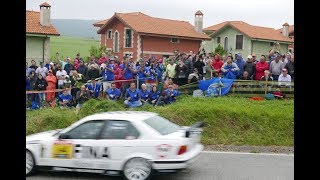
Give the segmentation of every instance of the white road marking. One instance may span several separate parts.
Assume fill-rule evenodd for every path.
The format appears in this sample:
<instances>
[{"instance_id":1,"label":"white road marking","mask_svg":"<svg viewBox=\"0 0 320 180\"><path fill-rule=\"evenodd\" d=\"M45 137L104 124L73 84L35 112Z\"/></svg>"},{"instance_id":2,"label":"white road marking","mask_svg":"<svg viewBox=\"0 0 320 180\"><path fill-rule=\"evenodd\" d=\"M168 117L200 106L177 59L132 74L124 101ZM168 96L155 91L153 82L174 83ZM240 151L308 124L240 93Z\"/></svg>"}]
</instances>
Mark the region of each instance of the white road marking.
<instances>
[{"instance_id":1,"label":"white road marking","mask_svg":"<svg viewBox=\"0 0 320 180\"><path fill-rule=\"evenodd\" d=\"M246 155L258 155L273 156L294 156L294 154L284 154L268 153L257 153L241 152L235 152L229 151L231 152L219 151L202 151L202 153L206 153L221 154L231 154Z\"/></svg>"}]
</instances>

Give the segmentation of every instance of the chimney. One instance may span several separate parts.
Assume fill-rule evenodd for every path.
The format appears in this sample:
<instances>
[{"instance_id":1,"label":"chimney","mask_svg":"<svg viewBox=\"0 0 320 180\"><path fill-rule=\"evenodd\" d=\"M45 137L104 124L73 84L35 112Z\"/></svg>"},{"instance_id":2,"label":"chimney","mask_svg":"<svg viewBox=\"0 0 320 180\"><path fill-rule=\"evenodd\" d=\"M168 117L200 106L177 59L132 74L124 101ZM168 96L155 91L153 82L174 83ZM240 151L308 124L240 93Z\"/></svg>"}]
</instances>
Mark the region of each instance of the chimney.
<instances>
[{"instance_id":1,"label":"chimney","mask_svg":"<svg viewBox=\"0 0 320 180\"><path fill-rule=\"evenodd\" d=\"M40 7L40 24L43 26L47 26L48 28L51 24L50 19L50 10L51 6L46 2L45 2L41 4Z\"/></svg>"},{"instance_id":2,"label":"chimney","mask_svg":"<svg viewBox=\"0 0 320 180\"><path fill-rule=\"evenodd\" d=\"M284 23L283 26L282 30L282 34L287 37L289 36L289 24L288 23Z\"/></svg>"},{"instance_id":3,"label":"chimney","mask_svg":"<svg viewBox=\"0 0 320 180\"><path fill-rule=\"evenodd\" d=\"M202 33L203 27L203 14L200 10L196 12L195 15L195 30L200 33Z\"/></svg>"}]
</instances>

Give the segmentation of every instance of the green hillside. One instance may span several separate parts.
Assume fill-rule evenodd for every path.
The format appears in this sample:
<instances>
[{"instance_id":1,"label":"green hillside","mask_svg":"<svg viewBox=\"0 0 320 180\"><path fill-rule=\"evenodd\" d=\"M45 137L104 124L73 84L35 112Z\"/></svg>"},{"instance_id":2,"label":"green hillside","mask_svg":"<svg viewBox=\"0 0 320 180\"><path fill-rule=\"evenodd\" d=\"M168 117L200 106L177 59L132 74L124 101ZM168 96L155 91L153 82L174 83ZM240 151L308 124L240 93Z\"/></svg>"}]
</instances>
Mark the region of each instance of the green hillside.
<instances>
[{"instance_id":1,"label":"green hillside","mask_svg":"<svg viewBox=\"0 0 320 180\"><path fill-rule=\"evenodd\" d=\"M92 45L95 46L99 46L101 42L93 39L86 38L72 37L63 36L59 36L57 37L51 37L50 40L50 58L53 58L58 51L59 53L61 58L68 57L72 59L76 56L77 53L80 53L81 57L83 57L90 56L89 51L89 50Z\"/></svg>"}]
</instances>

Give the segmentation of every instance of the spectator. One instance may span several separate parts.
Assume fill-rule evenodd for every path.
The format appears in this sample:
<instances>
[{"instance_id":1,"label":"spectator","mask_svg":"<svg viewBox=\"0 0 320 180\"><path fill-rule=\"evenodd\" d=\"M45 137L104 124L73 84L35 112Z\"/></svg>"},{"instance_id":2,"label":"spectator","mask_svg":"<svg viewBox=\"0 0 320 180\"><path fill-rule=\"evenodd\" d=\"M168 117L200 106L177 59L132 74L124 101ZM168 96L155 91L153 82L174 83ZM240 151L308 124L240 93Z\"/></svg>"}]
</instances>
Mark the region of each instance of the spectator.
<instances>
[{"instance_id":1,"label":"spectator","mask_svg":"<svg viewBox=\"0 0 320 180\"><path fill-rule=\"evenodd\" d=\"M260 81L264 81L265 83L262 84L263 89L264 88L268 88L268 91L271 91L271 88L273 84L272 80L273 81L272 75L271 77L269 70L265 70L264 73L264 75L262 76ZM267 87L265 85L266 83Z\"/></svg>"},{"instance_id":2,"label":"spectator","mask_svg":"<svg viewBox=\"0 0 320 180\"><path fill-rule=\"evenodd\" d=\"M56 76L58 80L58 89L62 89L63 87L63 83L67 74L67 72L65 70L64 71L60 65L58 67L58 71L56 72Z\"/></svg>"},{"instance_id":3,"label":"spectator","mask_svg":"<svg viewBox=\"0 0 320 180\"><path fill-rule=\"evenodd\" d=\"M73 67L74 65L74 69L78 71L78 68L80 64L79 65L80 60L82 60L81 56L80 58L80 53L77 53L76 58L75 56Z\"/></svg>"},{"instance_id":4,"label":"spectator","mask_svg":"<svg viewBox=\"0 0 320 180\"><path fill-rule=\"evenodd\" d=\"M111 58L107 66L102 70L103 86L103 92L107 92L105 91L111 87L111 82L109 81L114 81L114 73L115 67L114 60L115 59Z\"/></svg>"},{"instance_id":5,"label":"spectator","mask_svg":"<svg viewBox=\"0 0 320 180\"><path fill-rule=\"evenodd\" d=\"M194 68L193 73L189 74L188 79L188 83L192 83L197 82L199 81L199 77L198 70L197 68Z\"/></svg>"},{"instance_id":6,"label":"spectator","mask_svg":"<svg viewBox=\"0 0 320 180\"><path fill-rule=\"evenodd\" d=\"M72 60L68 57L66 59L66 64L64 66L64 70L68 73L66 74L70 74L70 72L73 67L73 66L70 61Z\"/></svg>"},{"instance_id":7,"label":"spectator","mask_svg":"<svg viewBox=\"0 0 320 180\"><path fill-rule=\"evenodd\" d=\"M150 92L151 91L147 90L147 88L146 84L142 84L141 86L141 90L139 92L140 98L142 105L144 105L148 104L148 103Z\"/></svg>"},{"instance_id":8,"label":"spectator","mask_svg":"<svg viewBox=\"0 0 320 180\"><path fill-rule=\"evenodd\" d=\"M63 88L66 89L67 89L68 94L71 94L71 81L69 76L67 75L66 74L65 79L63 82Z\"/></svg>"},{"instance_id":9,"label":"spectator","mask_svg":"<svg viewBox=\"0 0 320 180\"><path fill-rule=\"evenodd\" d=\"M33 69L30 73L29 77L28 75L28 80L30 84L30 89L28 90L37 90L36 87L36 85L35 84L38 78L37 77L34 70ZM32 102L36 100L36 96L39 94L32 93L30 96L31 103Z\"/></svg>"},{"instance_id":10,"label":"spectator","mask_svg":"<svg viewBox=\"0 0 320 180\"><path fill-rule=\"evenodd\" d=\"M182 59L183 65L184 63L187 68L186 73L186 77L189 75L190 71L193 71L189 68L193 67L192 59L188 57L190 57L190 55L188 55L185 53L180 54L182 55ZM181 58L178 58L178 62L179 60ZM192 52L189 53L192 54ZM179 63L178 64L179 66Z\"/></svg>"},{"instance_id":11,"label":"spectator","mask_svg":"<svg viewBox=\"0 0 320 180\"><path fill-rule=\"evenodd\" d=\"M27 78L30 74L30 73L33 69L29 67L28 66L28 62L26 62L26 76ZM34 69L34 71L35 71L35 70Z\"/></svg>"},{"instance_id":12,"label":"spectator","mask_svg":"<svg viewBox=\"0 0 320 180\"><path fill-rule=\"evenodd\" d=\"M139 83L139 87L141 87L142 84L146 82L146 78L150 76L150 67L146 67L145 65L145 61L143 60L141 61L139 66L136 66L136 68L135 73L137 74L137 78L139 78L138 85Z\"/></svg>"},{"instance_id":13,"label":"spectator","mask_svg":"<svg viewBox=\"0 0 320 180\"><path fill-rule=\"evenodd\" d=\"M178 61L178 64L175 68L176 73L174 74L176 74L177 84L180 86L187 84L188 72L188 68L183 62L180 58Z\"/></svg>"},{"instance_id":14,"label":"spectator","mask_svg":"<svg viewBox=\"0 0 320 180\"><path fill-rule=\"evenodd\" d=\"M166 77L171 78L169 79L173 79L175 78L176 70L175 72L176 64L175 65L174 60L172 57L169 61L169 63L166 67Z\"/></svg>"},{"instance_id":15,"label":"spectator","mask_svg":"<svg viewBox=\"0 0 320 180\"><path fill-rule=\"evenodd\" d=\"M231 79L235 79L237 76L239 72L239 68L237 67L236 63L233 63L231 59L231 58L228 57L226 65L225 63L221 69L222 73L222 76L223 74L224 78Z\"/></svg>"},{"instance_id":16,"label":"spectator","mask_svg":"<svg viewBox=\"0 0 320 180\"><path fill-rule=\"evenodd\" d=\"M266 57L263 55L261 55L260 60L261 61L257 62L255 68L256 66L256 71L255 80L261 80L261 78L264 74L264 71L269 69L269 66L267 62L266 61Z\"/></svg>"},{"instance_id":17,"label":"spectator","mask_svg":"<svg viewBox=\"0 0 320 180\"><path fill-rule=\"evenodd\" d=\"M79 91L77 92L76 96L76 100L77 104L76 107L76 111L78 111L83 105L83 103L90 99L91 95L90 97L90 92L86 89L85 85L82 85Z\"/></svg>"},{"instance_id":18,"label":"spectator","mask_svg":"<svg viewBox=\"0 0 320 180\"><path fill-rule=\"evenodd\" d=\"M199 77L198 79L202 80L204 76L203 69L204 71L205 63L203 61L202 57L201 59L199 55L196 55L195 61L194 64L194 68L196 68L198 72Z\"/></svg>"},{"instance_id":19,"label":"spectator","mask_svg":"<svg viewBox=\"0 0 320 180\"><path fill-rule=\"evenodd\" d=\"M36 64L36 61L35 60L31 60L31 65L32 66L28 67L34 69L35 72L38 67Z\"/></svg>"},{"instance_id":20,"label":"spectator","mask_svg":"<svg viewBox=\"0 0 320 180\"><path fill-rule=\"evenodd\" d=\"M92 55L89 59L89 61L87 65L88 67L89 70L93 64L93 66L94 68L99 70L100 69L99 66L95 61L94 55L93 57Z\"/></svg>"},{"instance_id":21,"label":"spectator","mask_svg":"<svg viewBox=\"0 0 320 180\"><path fill-rule=\"evenodd\" d=\"M278 86L281 87L283 86L290 87L291 83L291 77L288 73L288 70L285 68L282 69L282 75L281 73L278 79Z\"/></svg>"},{"instance_id":22,"label":"spectator","mask_svg":"<svg viewBox=\"0 0 320 180\"><path fill-rule=\"evenodd\" d=\"M49 59L46 59L45 62L44 67L46 67L49 71L50 67L50 63Z\"/></svg>"},{"instance_id":23,"label":"spectator","mask_svg":"<svg viewBox=\"0 0 320 180\"><path fill-rule=\"evenodd\" d=\"M286 63L285 67L288 71L288 73L291 77L292 81L294 81L294 57L292 54L289 60L288 58L288 63Z\"/></svg>"},{"instance_id":24,"label":"spectator","mask_svg":"<svg viewBox=\"0 0 320 180\"><path fill-rule=\"evenodd\" d=\"M159 99L161 94L160 93L157 89L157 88L154 84L151 89L150 95L149 96L149 100L153 106L157 106L159 103Z\"/></svg>"},{"instance_id":25,"label":"spectator","mask_svg":"<svg viewBox=\"0 0 320 180\"><path fill-rule=\"evenodd\" d=\"M123 81L122 85L123 91L122 89L122 94L125 95L126 90L130 87L130 83L132 82L134 71L135 73L134 66L131 64L130 63L128 57L125 57L124 62L124 63L119 66L122 71L122 75L124 80L128 80L124 82Z\"/></svg>"},{"instance_id":26,"label":"spectator","mask_svg":"<svg viewBox=\"0 0 320 180\"><path fill-rule=\"evenodd\" d=\"M176 84L175 85L172 79L169 79L165 81L164 84L163 91L168 88L169 85L173 85L173 89L176 90L177 90L179 86Z\"/></svg>"},{"instance_id":27,"label":"spectator","mask_svg":"<svg viewBox=\"0 0 320 180\"><path fill-rule=\"evenodd\" d=\"M252 80L252 77L250 77L248 72L246 71L245 70L240 78L240 80Z\"/></svg>"},{"instance_id":28,"label":"spectator","mask_svg":"<svg viewBox=\"0 0 320 180\"><path fill-rule=\"evenodd\" d=\"M78 68L78 71L76 71L83 75L85 79L89 79L87 77L88 68L85 64L84 66L84 61L82 60L80 60L80 64Z\"/></svg>"},{"instance_id":29,"label":"spectator","mask_svg":"<svg viewBox=\"0 0 320 180\"><path fill-rule=\"evenodd\" d=\"M284 62L280 61L281 57L280 55L275 55L275 58L270 64L269 70L273 78L273 80L277 81L280 74L281 74L281 70L284 68L283 63Z\"/></svg>"},{"instance_id":30,"label":"spectator","mask_svg":"<svg viewBox=\"0 0 320 180\"><path fill-rule=\"evenodd\" d=\"M56 64L52 62L51 62L49 66L49 69L47 70L51 70L53 75L56 76L57 68Z\"/></svg>"},{"instance_id":31,"label":"spectator","mask_svg":"<svg viewBox=\"0 0 320 180\"><path fill-rule=\"evenodd\" d=\"M158 78L158 73L161 73L161 71L160 67L157 67L158 62L156 60L153 64L152 62L149 67L146 67L150 69L149 70L150 76L146 77L146 80L145 80L147 87L147 88L150 92L152 86L157 84L157 78L160 83L161 81L161 76L159 80Z\"/></svg>"},{"instance_id":32,"label":"spectator","mask_svg":"<svg viewBox=\"0 0 320 180\"><path fill-rule=\"evenodd\" d=\"M98 69L96 68L95 67L95 66L91 64L90 67L90 68L87 73L88 75L88 79L95 79L100 77L100 73Z\"/></svg>"},{"instance_id":33,"label":"spectator","mask_svg":"<svg viewBox=\"0 0 320 180\"><path fill-rule=\"evenodd\" d=\"M52 70L49 70L48 72L48 76L46 78L47 85L46 90L53 91L56 89L57 78L53 75ZM52 107L56 104L54 104L55 98L55 94L57 93L53 92L47 92L46 95L46 101L50 103Z\"/></svg>"},{"instance_id":34,"label":"spectator","mask_svg":"<svg viewBox=\"0 0 320 180\"><path fill-rule=\"evenodd\" d=\"M236 55L236 59L235 62L237 65L239 69L239 72L237 78L239 78L239 76L243 73L245 61L243 60L242 55L241 53L237 53Z\"/></svg>"},{"instance_id":35,"label":"spectator","mask_svg":"<svg viewBox=\"0 0 320 180\"><path fill-rule=\"evenodd\" d=\"M63 69L66 70L64 69L66 64L67 64L67 58L62 59L64 60L59 60L59 62L61 65L62 69ZM58 59L59 59L59 58L58 57Z\"/></svg>"},{"instance_id":36,"label":"spectator","mask_svg":"<svg viewBox=\"0 0 320 180\"><path fill-rule=\"evenodd\" d=\"M45 79L43 78L42 73L39 73L38 76L38 78L35 83L35 89L38 91L45 91L47 86L48 86L48 85ZM44 103L46 98L45 97L45 93L43 92L39 92L37 98L37 104L38 104L40 108L42 108L44 104L42 103Z\"/></svg>"},{"instance_id":37,"label":"spectator","mask_svg":"<svg viewBox=\"0 0 320 180\"><path fill-rule=\"evenodd\" d=\"M164 92L164 98L163 100L165 104L168 104L172 103L176 101L176 98L178 95L179 94L177 90L174 90L172 85L170 85L169 84L168 89L167 88Z\"/></svg>"},{"instance_id":38,"label":"spectator","mask_svg":"<svg viewBox=\"0 0 320 180\"><path fill-rule=\"evenodd\" d=\"M130 88L127 89L125 95L125 99L124 103L126 107L133 108L141 106L142 104L140 99L141 99L139 92L139 91L136 87L135 83L131 82L133 83L130 83Z\"/></svg>"},{"instance_id":39,"label":"spectator","mask_svg":"<svg viewBox=\"0 0 320 180\"><path fill-rule=\"evenodd\" d=\"M107 54L103 52L101 55L101 56L98 61L97 64L100 65L104 62L107 61L108 64L109 58L105 55Z\"/></svg>"},{"instance_id":40,"label":"spectator","mask_svg":"<svg viewBox=\"0 0 320 180\"><path fill-rule=\"evenodd\" d=\"M72 90L71 88L71 94L74 100L76 99L76 94L80 89L80 88L84 83L85 81L86 83L86 79L84 79L83 75L79 73L75 70L73 73L73 74L70 78Z\"/></svg>"},{"instance_id":41,"label":"spectator","mask_svg":"<svg viewBox=\"0 0 320 180\"><path fill-rule=\"evenodd\" d=\"M256 58L256 54L254 53L252 53L252 61L255 65L258 61L259 62Z\"/></svg>"},{"instance_id":42,"label":"spectator","mask_svg":"<svg viewBox=\"0 0 320 180\"><path fill-rule=\"evenodd\" d=\"M253 61L253 57L250 55L248 55L246 63L245 62L243 71L247 71L249 75L250 79L251 78L255 76L255 72L256 68L255 65L256 65Z\"/></svg>"},{"instance_id":43,"label":"spectator","mask_svg":"<svg viewBox=\"0 0 320 180\"><path fill-rule=\"evenodd\" d=\"M115 82L112 82L111 84L111 88L110 88L105 91L107 95L107 98L110 100L118 100L120 98L121 94L121 93L120 89L117 88Z\"/></svg>"},{"instance_id":44,"label":"spectator","mask_svg":"<svg viewBox=\"0 0 320 180\"><path fill-rule=\"evenodd\" d=\"M213 78L212 77L213 70L211 65L212 63L212 59L211 54L209 57L205 57L204 59L205 67L204 66L205 71L204 69L205 79Z\"/></svg>"},{"instance_id":45,"label":"spectator","mask_svg":"<svg viewBox=\"0 0 320 180\"><path fill-rule=\"evenodd\" d=\"M63 93L58 96L58 103L61 109L62 108L67 107L71 107L72 105L72 96L69 94L68 94L67 90L63 90Z\"/></svg>"},{"instance_id":46,"label":"spectator","mask_svg":"<svg viewBox=\"0 0 320 180\"><path fill-rule=\"evenodd\" d=\"M35 74L41 74L43 78L45 78L48 71L48 70L45 66L44 68L44 63L42 62L40 62L40 67L37 68L35 72L37 73Z\"/></svg>"},{"instance_id":47,"label":"spectator","mask_svg":"<svg viewBox=\"0 0 320 180\"><path fill-rule=\"evenodd\" d=\"M98 98L101 90L101 84L99 82L95 82L97 81L93 78L92 78L90 83L86 85L88 86L87 87L90 93L91 93L91 97Z\"/></svg>"},{"instance_id":48,"label":"spectator","mask_svg":"<svg viewBox=\"0 0 320 180\"><path fill-rule=\"evenodd\" d=\"M223 65L223 63L220 58L220 54L216 54L215 53L214 58L212 62L211 66L213 70L214 75L215 77L220 76L221 72L221 68Z\"/></svg>"},{"instance_id":49,"label":"spectator","mask_svg":"<svg viewBox=\"0 0 320 180\"><path fill-rule=\"evenodd\" d=\"M224 55L222 57L222 62L225 63L226 63L227 59L227 57L228 56Z\"/></svg>"}]
</instances>

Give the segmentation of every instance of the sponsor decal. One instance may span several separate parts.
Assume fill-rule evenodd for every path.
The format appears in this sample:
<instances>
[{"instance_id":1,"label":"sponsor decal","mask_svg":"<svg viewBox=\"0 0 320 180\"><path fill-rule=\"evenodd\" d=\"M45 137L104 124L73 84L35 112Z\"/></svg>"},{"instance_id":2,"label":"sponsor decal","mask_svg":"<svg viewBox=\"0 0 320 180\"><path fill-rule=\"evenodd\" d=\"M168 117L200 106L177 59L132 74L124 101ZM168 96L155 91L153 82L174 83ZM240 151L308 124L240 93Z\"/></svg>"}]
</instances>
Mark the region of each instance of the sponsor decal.
<instances>
[{"instance_id":1,"label":"sponsor decal","mask_svg":"<svg viewBox=\"0 0 320 180\"><path fill-rule=\"evenodd\" d=\"M56 141L53 143L52 150L52 158L66 159L70 159L73 158L73 146L72 142L68 141Z\"/></svg>"}]
</instances>

